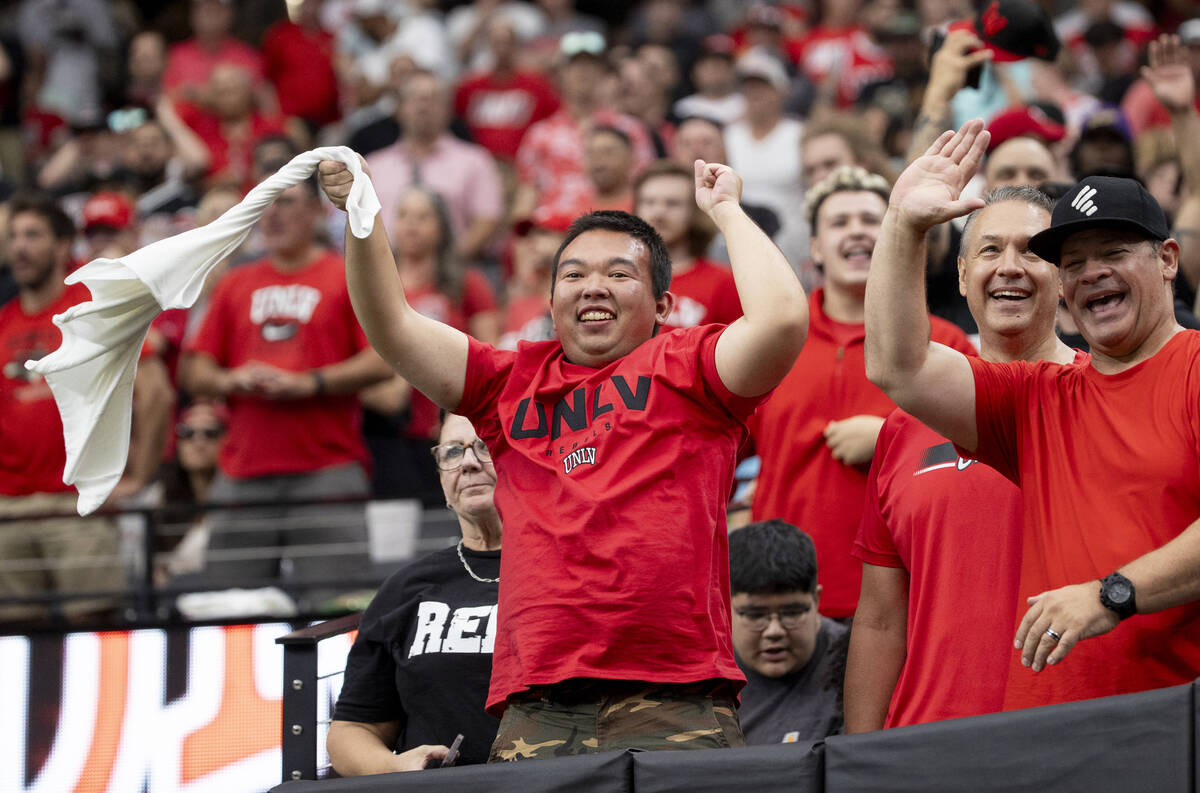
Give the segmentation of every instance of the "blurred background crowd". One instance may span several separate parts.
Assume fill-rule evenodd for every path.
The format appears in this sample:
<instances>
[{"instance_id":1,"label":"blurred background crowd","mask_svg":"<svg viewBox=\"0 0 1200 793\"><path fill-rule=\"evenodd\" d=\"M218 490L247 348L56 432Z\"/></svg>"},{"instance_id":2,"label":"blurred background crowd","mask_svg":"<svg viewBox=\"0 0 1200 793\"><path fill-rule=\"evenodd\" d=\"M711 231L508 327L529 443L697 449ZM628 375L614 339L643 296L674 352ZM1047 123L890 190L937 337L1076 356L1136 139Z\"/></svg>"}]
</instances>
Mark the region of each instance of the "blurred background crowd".
<instances>
[{"instance_id":1,"label":"blurred background crowd","mask_svg":"<svg viewBox=\"0 0 1200 793\"><path fill-rule=\"evenodd\" d=\"M1197 211L1194 156L1180 139L1178 95L1141 77L1149 43L1165 32L1178 34L1193 75L1200 75L1200 15L1193 0L1006 0L1007 6L959 0L636 1L408 0L21 0L0 5L0 307L31 297L22 314L28 321L65 297L43 284L97 257L115 257L214 219L297 153L321 145L347 145L366 157L409 297L418 310L499 346L551 337L548 306L551 259L571 219L591 209L633 210L654 224L671 249L679 298L672 325L730 321L740 315L722 245L691 202L690 169L695 158L730 163L745 179L744 203L812 289L823 277L811 261L805 191L841 165L858 165L890 179L939 131L981 116L992 131L991 149L975 192L1010 184L1069 182L1096 173L1138 177L1172 216ZM293 187L214 276L195 310L166 312L150 331L136 388L132 456L113 506L352 497L417 498L430 507L445 501L430 448L438 435L437 409L372 358L355 326L333 342L349 307L313 309L337 290L344 218L307 186ZM928 276L930 310L972 335L976 329L957 285L955 228L931 249ZM205 520L188 518L184 529L158 541L158 579L201 571L213 549ZM270 357L248 343L235 311L244 304L265 344L303 338L310 324L326 344L311 359L247 368ZM0 324L7 412L29 377L18 363L54 347ZM35 482L12 455L0 463L0 515L31 495L65 488L51 476ZM1182 318L1194 307L1197 245L1193 239L1177 287ZM31 213L48 227L43 240L16 221ZM229 484L271 478L271 488L247 492ZM23 428L49 443L45 422ZM251 530L242 536L269 545L272 538ZM1004 42L1008 20L1023 33Z\"/></svg>"}]
</instances>

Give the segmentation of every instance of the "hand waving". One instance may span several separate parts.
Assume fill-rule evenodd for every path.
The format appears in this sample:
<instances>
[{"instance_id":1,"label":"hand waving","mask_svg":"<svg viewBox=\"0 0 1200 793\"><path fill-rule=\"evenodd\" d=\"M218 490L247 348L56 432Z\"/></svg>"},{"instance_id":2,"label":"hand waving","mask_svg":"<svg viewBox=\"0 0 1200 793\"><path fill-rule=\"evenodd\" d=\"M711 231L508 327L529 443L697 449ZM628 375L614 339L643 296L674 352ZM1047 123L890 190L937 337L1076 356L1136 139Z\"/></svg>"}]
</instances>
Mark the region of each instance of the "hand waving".
<instances>
[{"instance_id":1,"label":"hand waving","mask_svg":"<svg viewBox=\"0 0 1200 793\"><path fill-rule=\"evenodd\" d=\"M899 177L891 193L890 208L897 213L902 221L922 233L939 224L984 206L980 198L960 199L961 191L977 171L991 135L983 129L983 121L974 119L955 132L947 129L923 155L912 162Z\"/></svg>"},{"instance_id":2,"label":"hand waving","mask_svg":"<svg viewBox=\"0 0 1200 793\"><path fill-rule=\"evenodd\" d=\"M1195 82L1187 54L1182 46L1178 36L1164 34L1150 44L1148 50L1149 65L1141 68L1141 74L1150 86L1158 100L1171 111L1178 112L1189 110L1195 103Z\"/></svg>"},{"instance_id":3,"label":"hand waving","mask_svg":"<svg viewBox=\"0 0 1200 793\"><path fill-rule=\"evenodd\" d=\"M734 170L727 165L716 163L708 163L699 159L694 162L695 178L695 196L698 207L711 217L718 206L724 203L739 204L742 188L742 180Z\"/></svg>"}]
</instances>

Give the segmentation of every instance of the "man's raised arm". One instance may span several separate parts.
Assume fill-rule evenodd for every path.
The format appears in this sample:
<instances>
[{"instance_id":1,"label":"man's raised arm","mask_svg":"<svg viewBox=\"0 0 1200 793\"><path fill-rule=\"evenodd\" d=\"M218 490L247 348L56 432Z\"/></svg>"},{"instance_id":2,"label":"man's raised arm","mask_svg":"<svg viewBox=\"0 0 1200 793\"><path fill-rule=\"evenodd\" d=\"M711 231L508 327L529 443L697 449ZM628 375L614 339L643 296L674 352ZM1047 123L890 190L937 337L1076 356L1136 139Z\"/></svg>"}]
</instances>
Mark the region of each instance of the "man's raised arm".
<instances>
[{"instance_id":1,"label":"man's raised arm","mask_svg":"<svg viewBox=\"0 0 1200 793\"><path fill-rule=\"evenodd\" d=\"M956 132L946 131L902 173L894 186L873 254L865 298L866 376L899 406L965 449L974 449L977 442L974 379L969 362L960 352L931 341L925 294L925 234L930 228L983 206L981 199L959 199L962 190L979 166L989 138L980 120L970 121Z\"/></svg>"},{"instance_id":2,"label":"man's raised arm","mask_svg":"<svg viewBox=\"0 0 1200 793\"><path fill-rule=\"evenodd\" d=\"M740 208L741 179L732 169L724 165L696 160L695 165L696 200L698 205L713 221L725 239L743 314L722 333L716 345L716 369L723 383L732 393L747 397L759 396L774 388L790 370L804 343L808 328L808 304L803 288L787 260L766 234Z\"/></svg>"},{"instance_id":3,"label":"man's raised arm","mask_svg":"<svg viewBox=\"0 0 1200 793\"><path fill-rule=\"evenodd\" d=\"M468 336L456 329L421 315L408 303L381 217L377 218L371 233L365 240L346 233L346 278L353 309L369 341L387 363L406 380L440 406L449 410L457 409L465 386L468 346ZM343 210L353 178L348 168L338 161L323 161L318 168L321 185L335 206Z\"/></svg>"}]
</instances>

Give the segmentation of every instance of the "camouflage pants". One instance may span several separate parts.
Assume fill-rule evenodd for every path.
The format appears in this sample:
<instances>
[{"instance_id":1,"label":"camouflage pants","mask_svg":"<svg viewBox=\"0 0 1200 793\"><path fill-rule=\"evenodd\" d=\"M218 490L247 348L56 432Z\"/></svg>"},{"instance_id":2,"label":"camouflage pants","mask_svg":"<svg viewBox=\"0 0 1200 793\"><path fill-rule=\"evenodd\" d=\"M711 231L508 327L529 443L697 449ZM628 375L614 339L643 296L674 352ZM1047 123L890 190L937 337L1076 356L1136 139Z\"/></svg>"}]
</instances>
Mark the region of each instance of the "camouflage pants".
<instances>
[{"instance_id":1,"label":"camouflage pants","mask_svg":"<svg viewBox=\"0 0 1200 793\"><path fill-rule=\"evenodd\" d=\"M509 700L489 756L489 762L502 762L629 749L663 750L726 748L746 745L737 716L736 698L726 681L705 681L687 684L657 684L635 681L577 679L545 687L536 687Z\"/></svg>"}]
</instances>

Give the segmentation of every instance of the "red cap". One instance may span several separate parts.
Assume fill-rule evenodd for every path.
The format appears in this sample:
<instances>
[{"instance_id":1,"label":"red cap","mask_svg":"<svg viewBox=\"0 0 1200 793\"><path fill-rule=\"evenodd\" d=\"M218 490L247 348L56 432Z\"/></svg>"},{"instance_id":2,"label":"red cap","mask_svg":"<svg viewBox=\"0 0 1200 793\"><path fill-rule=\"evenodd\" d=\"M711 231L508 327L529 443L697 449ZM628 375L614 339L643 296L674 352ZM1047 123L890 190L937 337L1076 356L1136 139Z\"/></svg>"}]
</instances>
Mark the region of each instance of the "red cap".
<instances>
[{"instance_id":1,"label":"red cap","mask_svg":"<svg viewBox=\"0 0 1200 793\"><path fill-rule=\"evenodd\" d=\"M576 217L563 213L554 211L544 206L539 206L531 216L520 220L513 224L513 232L518 236L525 236L535 228L554 232L565 233Z\"/></svg>"},{"instance_id":2,"label":"red cap","mask_svg":"<svg viewBox=\"0 0 1200 793\"><path fill-rule=\"evenodd\" d=\"M96 227L104 227L120 230L126 229L132 225L134 220L134 206L128 197L118 192L98 192L89 198L85 203L82 210L84 231Z\"/></svg>"},{"instance_id":3,"label":"red cap","mask_svg":"<svg viewBox=\"0 0 1200 793\"><path fill-rule=\"evenodd\" d=\"M1022 136L1031 136L1036 137L1047 143L1058 142L1066 136L1066 128L1049 118L1040 108L1027 106L1006 109L991 119L987 127L992 137L987 148L989 153L1001 144L1011 139Z\"/></svg>"}]
</instances>

